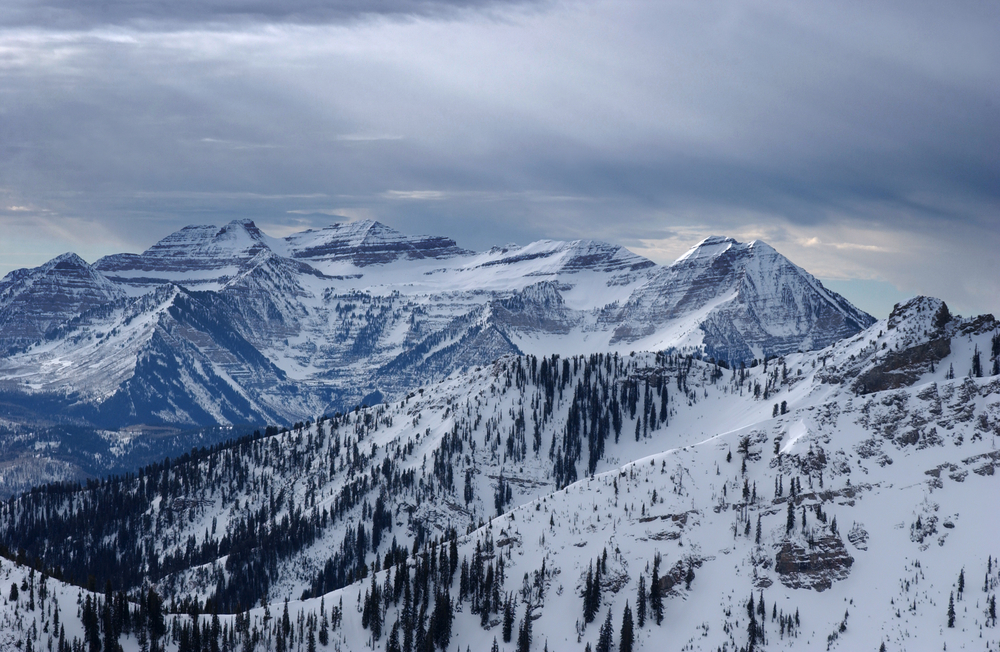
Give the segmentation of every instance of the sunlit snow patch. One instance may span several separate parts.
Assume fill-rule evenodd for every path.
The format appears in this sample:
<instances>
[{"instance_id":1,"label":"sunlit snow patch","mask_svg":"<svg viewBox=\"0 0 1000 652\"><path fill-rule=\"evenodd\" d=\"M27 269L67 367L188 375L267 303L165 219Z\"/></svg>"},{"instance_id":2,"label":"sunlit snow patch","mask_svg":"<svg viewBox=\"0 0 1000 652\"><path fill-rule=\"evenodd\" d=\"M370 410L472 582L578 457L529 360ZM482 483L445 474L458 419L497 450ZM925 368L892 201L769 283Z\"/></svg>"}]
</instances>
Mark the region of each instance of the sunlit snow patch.
<instances>
[{"instance_id":1,"label":"sunlit snow patch","mask_svg":"<svg viewBox=\"0 0 1000 652\"><path fill-rule=\"evenodd\" d=\"M802 419L791 424L788 430L788 442L782 447L780 452L783 454L789 453L793 448L799 439L809 434L809 430Z\"/></svg>"}]
</instances>

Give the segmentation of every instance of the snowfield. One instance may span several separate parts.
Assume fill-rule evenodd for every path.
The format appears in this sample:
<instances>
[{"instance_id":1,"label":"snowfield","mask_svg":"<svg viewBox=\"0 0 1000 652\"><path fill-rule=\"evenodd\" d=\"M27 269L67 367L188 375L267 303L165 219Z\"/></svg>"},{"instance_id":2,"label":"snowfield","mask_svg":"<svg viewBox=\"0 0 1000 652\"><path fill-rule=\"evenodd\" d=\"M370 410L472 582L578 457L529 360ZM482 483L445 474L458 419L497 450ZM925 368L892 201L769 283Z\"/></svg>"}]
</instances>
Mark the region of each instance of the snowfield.
<instances>
[{"instance_id":1,"label":"snowfield","mask_svg":"<svg viewBox=\"0 0 1000 652\"><path fill-rule=\"evenodd\" d=\"M406 630L446 650L515 650L529 612L532 650L599 650L601 625L611 613L613 649L619 650L625 605L637 620L640 602L647 618L634 626L634 650L662 650L999 650L994 601L1000 579L1000 520L995 501L1000 423L1000 327L993 318L955 319L938 300L918 297L856 335L821 349L734 368L678 351L569 357L506 356L378 405L226 446L95 487L23 497L0 508L0 541L68 574L105 551L119 551L113 577L142 579L112 582L137 605L146 581L181 614L166 614L166 649L191 649L192 598L204 613L217 608L222 648L320 650L404 649ZM35 650L47 645L49 616L27 609L25 591L0 612L12 642L32 631ZM84 634L72 604L90 594L49 578L48 587L59 597L68 640ZM72 515L93 513L93 531L56 538ZM25 577L26 567L3 561L0 595ZM115 495L131 505L110 518L97 507ZM662 595L662 622L656 624L650 588ZM510 642L502 640L507 603L514 614ZM119 637L125 650L140 649L136 631ZM438 613L450 613L447 637L437 629ZM282 544L281 552L262 543L273 534ZM141 526L140 546L124 543ZM196 619L210 632L211 615ZM287 607L290 634L281 624Z\"/></svg>"}]
</instances>

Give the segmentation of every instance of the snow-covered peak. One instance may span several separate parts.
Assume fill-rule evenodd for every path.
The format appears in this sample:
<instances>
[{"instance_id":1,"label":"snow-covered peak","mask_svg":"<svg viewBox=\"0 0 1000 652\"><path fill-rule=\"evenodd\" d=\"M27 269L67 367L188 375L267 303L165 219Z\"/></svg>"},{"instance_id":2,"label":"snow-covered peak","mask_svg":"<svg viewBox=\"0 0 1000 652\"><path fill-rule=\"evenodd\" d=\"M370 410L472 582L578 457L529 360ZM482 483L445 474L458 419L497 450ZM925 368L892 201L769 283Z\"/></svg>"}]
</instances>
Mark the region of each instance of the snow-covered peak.
<instances>
[{"instance_id":1,"label":"snow-covered peak","mask_svg":"<svg viewBox=\"0 0 1000 652\"><path fill-rule=\"evenodd\" d=\"M568 254L563 265L563 270L569 272L588 270L596 270L608 272L623 271L636 271L656 266L653 262L628 250L624 247L594 240L578 240L568 243L567 249Z\"/></svg>"},{"instance_id":2,"label":"snow-covered peak","mask_svg":"<svg viewBox=\"0 0 1000 652\"><path fill-rule=\"evenodd\" d=\"M162 271L166 269L204 270L230 266L236 262L249 260L268 247L269 238L258 229L252 220L232 220L221 228L213 225L189 225L165 237L141 254L114 254L101 259L94 265L103 271L114 273L134 271Z\"/></svg>"},{"instance_id":3,"label":"snow-covered peak","mask_svg":"<svg viewBox=\"0 0 1000 652\"><path fill-rule=\"evenodd\" d=\"M742 243L730 237L712 236L705 239L668 267L660 269L649 283L633 293L625 307L614 340L632 342L642 347L657 348L677 345L674 324L687 322L684 345L704 346L711 354L726 360L742 360L824 347L871 324L875 320L835 293L828 290L816 279L762 241Z\"/></svg>"},{"instance_id":4,"label":"snow-covered peak","mask_svg":"<svg viewBox=\"0 0 1000 652\"><path fill-rule=\"evenodd\" d=\"M232 264L232 262L249 260L268 247L263 235L252 220L235 220L219 228L212 226L189 226L166 237L142 254L143 258L160 262L168 260L183 260L189 268L194 267L205 269L212 269Z\"/></svg>"},{"instance_id":5,"label":"snow-covered peak","mask_svg":"<svg viewBox=\"0 0 1000 652\"><path fill-rule=\"evenodd\" d=\"M504 352L518 351L540 355L641 350L702 350L718 359L735 362L821 347L859 331L872 320L762 242L743 243L721 236L705 239L688 257L664 268L618 245L594 240L540 240L523 246L511 245L473 254L458 248L452 239L434 236L409 236L373 220L337 224L275 240L265 234L250 220L235 220L223 226L189 226L168 236L143 253L109 256L95 265L135 300L169 283L189 289L198 314L210 320L212 332L232 331L292 378L305 383L295 393L277 389L217 358L243 392L273 407L281 419L293 422L305 414L341 409L374 389L389 397L470 366L485 365ZM138 348L116 348L121 342L106 335L120 327L92 314L86 342L70 323L58 356L80 362L131 355L132 363L118 365L125 372L134 368ZM199 326L165 324L163 332L175 340L152 347L164 351L178 345L196 356L218 356ZM48 361L28 355L0 363L0 379L49 378ZM77 392L79 373L59 375L48 391ZM188 353L163 364L170 374L183 372ZM101 315L118 314L123 308L109 305ZM79 311L61 316L62 324L77 318ZM85 264L69 256L57 264ZM121 383L121 372L105 376ZM95 402L114 390L107 386Z\"/></svg>"},{"instance_id":6,"label":"snow-covered peak","mask_svg":"<svg viewBox=\"0 0 1000 652\"><path fill-rule=\"evenodd\" d=\"M164 283L176 282L198 289L217 289L240 270L242 266L264 251L270 251L273 240L260 231L251 219L232 220L221 228L211 225L189 225L165 237L141 254L116 254L103 257L94 266L133 295L138 295Z\"/></svg>"},{"instance_id":7,"label":"snow-covered peak","mask_svg":"<svg viewBox=\"0 0 1000 652\"><path fill-rule=\"evenodd\" d=\"M74 253L64 253L36 268L15 270L0 280L0 351L13 346L23 346L43 336L51 327L94 307L120 298L124 293L97 270Z\"/></svg>"},{"instance_id":8,"label":"snow-covered peak","mask_svg":"<svg viewBox=\"0 0 1000 652\"><path fill-rule=\"evenodd\" d=\"M714 258L727 251L734 246L744 246L736 240L730 237L713 235L705 238L690 249L675 261L675 265L684 261L708 258Z\"/></svg>"},{"instance_id":9,"label":"snow-covered peak","mask_svg":"<svg viewBox=\"0 0 1000 652\"><path fill-rule=\"evenodd\" d=\"M929 327L934 330L939 330L952 320L952 316L945 302L937 298L924 296L918 296L905 302L897 303L888 317L886 324L887 329L903 328L907 330L922 329L926 331Z\"/></svg>"},{"instance_id":10,"label":"snow-covered peak","mask_svg":"<svg viewBox=\"0 0 1000 652\"><path fill-rule=\"evenodd\" d=\"M73 267L89 267L89 264L74 252L66 252L59 255L42 265L42 268L52 268L58 266L65 268L70 266Z\"/></svg>"},{"instance_id":11,"label":"snow-covered peak","mask_svg":"<svg viewBox=\"0 0 1000 652\"><path fill-rule=\"evenodd\" d=\"M68 270L72 269L85 270L90 269L90 265L76 254L72 252L65 252L35 268L22 268L11 271L0 282L0 292L20 280L27 278L36 278L40 275L49 273L55 270Z\"/></svg>"}]
</instances>

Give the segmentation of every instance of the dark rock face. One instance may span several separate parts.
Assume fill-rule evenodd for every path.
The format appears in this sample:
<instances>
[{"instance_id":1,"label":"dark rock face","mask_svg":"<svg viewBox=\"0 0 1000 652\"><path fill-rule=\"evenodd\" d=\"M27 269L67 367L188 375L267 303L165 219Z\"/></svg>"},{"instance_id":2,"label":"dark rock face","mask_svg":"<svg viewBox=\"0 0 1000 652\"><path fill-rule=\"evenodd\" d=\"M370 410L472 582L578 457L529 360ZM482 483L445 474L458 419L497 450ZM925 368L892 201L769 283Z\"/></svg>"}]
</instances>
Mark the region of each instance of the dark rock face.
<instances>
[{"instance_id":1,"label":"dark rock face","mask_svg":"<svg viewBox=\"0 0 1000 652\"><path fill-rule=\"evenodd\" d=\"M686 588L688 574L690 569L700 568L706 559L696 556L692 556L676 562L659 579L661 594L666 595L671 593L675 593L682 588Z\"/></svg>"},{"instance_id":2,"label":"dark rock face","mask_svg":"<svg viewBox=\"0 0 1000 652\"><path fill-rule=\"evenodd\" d=\"M244 336L256 346L264 347L273 341L297 335L301 327L301 321L307 317L308 312L301 300L309 295L300 282L300 277L323 276L319 272L304 263L281 257L268 250L263 251L245 265L238 275L229 280L219 293L240 316L236 326Z\"/></svg>"},{"instance_id":3,"label":"dark rock face","mask_svg":"<svg viewBox=\"0 0 1000 652\"><path fill-rule=\"evenodd\" d=\"M446 328L435 333L381 367L375 373L379 385L396 393L416 386L429 377L442 377L454 369L472 367L488 363L504 355L522 353L496 325L479 323L479 312L458 318Z\"/></svg>"},{"instance_id":4,"label":"dark rock face","mask_svg":"<svg viewBox=\"0 0 1000 652\"><path fill-rule=\"evenodd\" d=\"M378 222L368 220L360 222L336 224L318 231L308 231L285 238L292 258L304 260L348 261L359 267L388 263L401 259L440 259L473 253L458 247L454 240L437 236L407 236Z\"/></svg>"},{"instance_id":5,"label":"dark rock face","mask_svg":"<svg viewBox=\"0 0 1000 652\"><path fill-rule=\"evenodd\" d=\"M856 393L865 394L910 386L933 367L951 353L952 338L958 336L972 336L995 331L1000 327L994 316L987 314L971 319L963 319L953 316L944 302L932 297L918 296L908 301L897 304L887 319L887 329L897 341L897 350L880 351L876 363L860 371L854 381L852 387Z\"/></svg>"},{"instance_id":6,"label":"dark rock face","mask_svg":"<svg viewBox=\"0 0 1000 652\"><path fill-rule=\"evenodd\" d=\"M854 382L854 390L861 394L876 392L910 386L924 373L930 370L931 366L948 356L951 351L951 339L943 337L897 352L893 352L886 356L883 362L861 374Z\"/></svg>"},{"instance_id":7,"label":"dark rock face","mask_svg":"<svg viewBox=\"0 0 1000 652\"><path fill-rule=\"evenodd\" d=\"M576 321L567 309L556 284L551 282L544 282L530 286L508 298L495 300L491 304L494 319L496 323L514 330L527 331L537 331L561 334L568 334Z\"/></svg>"},{"instance_id":8,"label":"dark rock face","mask_svg":"<svg viewBox=\"0 0 1000 652\"><path fill-rule=\"evenodd\" d=\"M190 293L175 287L163 287L158 294L173 295L166 307L153 313L156 320L152 334L138 352L134 372L109 399L100 404L94 423L113 427L121 423L172 423L192 425L210 423L255 423L272 422L280 418L280 412L265 403L254 400L265 388L279 396L290 389L283 372L264 356L233 327L240 317L217 293Z\"/></svg>"},{"instance_id":9,"label":"dark rock face","mask_svg":"<svg viewBox=\"0 0 1000 652\"><path fill-rule=\"evenodd\" d=\"M512 246L492 249L490 253L499 253L501 256L479 264L478 268L502 267L533 261L553 261L557 263L547 272L532 275L551 275L556 273L573 274L587 271L613 275L613 283L627 282L637 274L655 267L655 263L631 252L623 247L608 243L590 240L581 240L569 242L560 242L543 240L523 248Z\"/></svg>"},{"instance_id":10,"label":"dark rock face","mask_svg":"<svg viewBox=\"0 0 1000 652\"><path fill-rule=\"evenodd\" d=\"M775 559L775 569L782 583L789 588L804 588L822 591L831 587L833 582L844 579L848 576L854 561L839 536L830 534L816 540L807 546L792 540L785 541Z\"/></svg>"}]
</instances>

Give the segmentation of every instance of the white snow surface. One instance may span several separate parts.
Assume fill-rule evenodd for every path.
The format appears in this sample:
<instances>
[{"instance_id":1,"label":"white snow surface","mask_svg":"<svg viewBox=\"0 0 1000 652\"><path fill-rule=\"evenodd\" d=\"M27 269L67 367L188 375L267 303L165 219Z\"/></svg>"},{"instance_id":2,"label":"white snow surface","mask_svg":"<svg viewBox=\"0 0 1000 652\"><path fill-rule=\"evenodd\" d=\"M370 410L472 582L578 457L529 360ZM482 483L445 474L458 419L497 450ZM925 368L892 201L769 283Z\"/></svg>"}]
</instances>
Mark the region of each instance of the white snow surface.
<instances>
[{"instance_id":1,"label":"white snow surface","mask_svg":"<svg viewBox=\"0 0 1000 652\"><path fill-rule=\"evenodd\" d=\"M215 520L221 533L268 499L252 488L264 478L314 510L329 509L340 489L357 476L348 469L349 451L356 443L365 456L359 473L377 479L384 459L397 459L400 470L412 469L428 487L418 498L407 491L388 496L395 526L385 537L410 547L418 521L435 537L451 525L459 529L459 555L471 559L476 543L490 542L507 563L504 591L516 591L518 624L529 601L535 609L532 650L580 650L596 643L599 627L609 609L617 638L626 601L635 613L639 576L650 582L654 557L660 555L660 576L692 566L695 577L688 588L682 579L666 590L664 623L636 627L636 650L739 650L747 645L747 599L766 601L763 650L905 650L997 650L1000 631L985 613L1000 584L1000 521L994 500L1000 460L1000 376L971 377L967 370L974 349L989 353L997 323L957 322L949 326L950 353L903 386L867 394L855 391L854 380L886 363L887 356L943 337L932 322L941 302L917 300L853 338L816 352L792 354L742 372L716 368L713 363L644 353L593 360L615 367L616 391L629 379L667 375L669 421L646 433L626 412L619 442L610 439L593 475L586 473L586 440L578 480L561 489L554 484L549 448L559 449L575 387L583 381L584 359L572 360L572 379L556 396L552 417L543 425L540 451L532 451L533 411L544 402L544 388L515 380L529 360L511 356L430 385L401 399L359 412L334 431L324 423L325 445L299 469L282 466L318 435L316 424L280 434L260 446L283 454L251 469L247 488L225 497L205 493L190 519L155 532L150 541L161 553L180 548L191 534L200 538ZM300 555L282 562L282 580L272 588L269 614L278 614L286 597L292 615L317 613L321 598L297 599L362 510L357 506ZM370 650L371 634L361 626L360 602L371 583L366 580L322 596L326 608L344 603L344 625L331 633L330 650ZM783 550L815 551L811 542L832 542L852 562L825 568L819 551L819 585L803 588L803 574L778 566ZM449 649L489 650L501 627L482 628L466 601L458 606ZM157 584L164 595L209 594L223 560L168 577ZM608 568L598 619L583 626L581 590L587 567L607 550ZM454 468L455 490L441 488L429 469L447 434L461 436L465 452L448 461ZM510 458L504 444L522 408L527 417L525 458ZM501 475L513 486L513 503L498 517L492 499ZM800 618L796 634L783 636L771 610ZM543 591L521 591L523 577L534 578L544 563ZM472 472L475 498L466 504L461 495L465 470ZM957 594L955 627L947 627L948 595ZM394 604L385 613L386 633L400 615ZM250 610L251 622L261 625L265 609ZM966 587L959 598L956 579L964 570ZM330 454L334 437L342 442L341 454ZM787 507L794 503L792 528L787 531ZM0 573L24 573L5 562ZM770 392L766 398L752 390L758 384ZM154 524L162 504L149 508ZM0 616L13 623L9 604ZM515 642L498 644L501 650L513 651ZM771 416L782 402L787 413ZM386 634L373 647L385 649ZM801 489L791 497L793 478ZM457 575L450 592L457 599Z\"/></svg>"}]
</instances>

